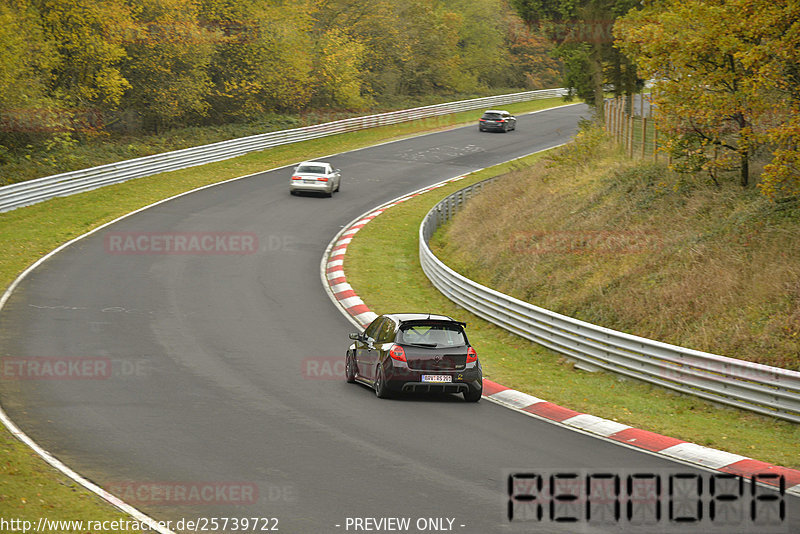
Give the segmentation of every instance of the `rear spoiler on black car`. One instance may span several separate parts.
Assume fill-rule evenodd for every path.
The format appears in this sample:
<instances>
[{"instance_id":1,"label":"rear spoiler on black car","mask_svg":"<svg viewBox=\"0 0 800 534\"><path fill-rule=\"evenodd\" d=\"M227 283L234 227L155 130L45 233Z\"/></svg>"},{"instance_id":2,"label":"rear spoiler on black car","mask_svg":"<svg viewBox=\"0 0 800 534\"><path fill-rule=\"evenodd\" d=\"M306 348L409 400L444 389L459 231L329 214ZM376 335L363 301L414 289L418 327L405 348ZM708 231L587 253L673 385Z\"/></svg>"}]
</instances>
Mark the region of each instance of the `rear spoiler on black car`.
<instances>
[{"instance_id":1,"label":"rear spoiler on black car","mask_svg":"<svg viewBox=\"0 0 800 534\"><path fill-rule=\"evenodd\" d=\"M448 319L448 320L455 323L463 327L461 328L466 328L467 324L466 322L460 321L453 319L448 316L444 316L449 318ZM429 312L427 320L435 321L439 319L435 319L431 318L431 314Z\"/></svg>"}]
</instances>

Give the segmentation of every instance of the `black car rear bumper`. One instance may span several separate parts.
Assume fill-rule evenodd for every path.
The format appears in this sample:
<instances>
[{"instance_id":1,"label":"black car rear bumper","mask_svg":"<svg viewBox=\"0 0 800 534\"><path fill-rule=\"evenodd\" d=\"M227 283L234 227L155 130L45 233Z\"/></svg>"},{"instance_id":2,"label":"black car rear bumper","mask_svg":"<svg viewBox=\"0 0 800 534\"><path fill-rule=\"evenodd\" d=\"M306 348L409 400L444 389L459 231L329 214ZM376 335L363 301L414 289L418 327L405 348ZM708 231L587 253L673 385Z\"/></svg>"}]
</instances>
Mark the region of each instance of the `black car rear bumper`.
<instances>
[{"instance_id":1,"label":"black car rear bumper","mask_svg":"<svg viewBox=\"0 0 800 534\"><path fill-rule=\"evenodd\" d=\"M460 393L468 391L482 391L482 372L479 365L475 363L468 364L466 368L461 370L413 370L401 363L393 362L384 372L386 387L392 391L425 392ZM423 375L445 375L451 377L451 382L429 382L423 381Z\"/></svg>"},{"instance_id":2,"label":"black car rear bumper","mask_svg":"<svg viewBox=\"0 0 800 534\"><path fill-rule=\"evenodd\" d=\"M401 389L403 392L424 393L466 393L470 388L469 384L461 383L446 383L442 384L432 383L408 382L403 384Z\"/></svg>"}]
</instances>

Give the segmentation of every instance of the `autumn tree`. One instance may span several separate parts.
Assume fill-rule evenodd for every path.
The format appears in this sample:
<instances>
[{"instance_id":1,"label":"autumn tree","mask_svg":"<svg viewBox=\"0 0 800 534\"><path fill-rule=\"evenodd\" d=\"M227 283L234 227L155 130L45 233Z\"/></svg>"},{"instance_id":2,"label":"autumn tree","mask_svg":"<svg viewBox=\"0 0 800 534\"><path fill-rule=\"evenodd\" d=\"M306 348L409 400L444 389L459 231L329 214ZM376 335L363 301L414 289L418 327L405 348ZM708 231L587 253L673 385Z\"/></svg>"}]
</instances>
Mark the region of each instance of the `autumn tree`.
<instances>
[{"instance_id":1,"label":"autumn tree","mask_svg":"<svg viewBox=\"0 0 800 534\"><path fill-rule=\"evenodd\" d=\"M773 198L781 194L790 195L800 195L800 2L783 3L760 0L740 0L737 5L739 16L744 20L759 20L759 28L749 27L751 34L760 34L756 44L742 51L741 62L755 72L757 76L748 81L774 94L773 103L773 118L765 136L766 142L773 152L773 159L765 167L758 185L764 194Z\"/></svg>"},{"instance_id":2,"label":"autumn tree","mask_svg":"<svg viewBox=\"0 0 800 534\"><path fill-rule=\"evenodd\" d=\"M3 44L4 50L0 57L0 109L9 109L26 105L32 101L40 100L45 96L47 88L47 72L55 62L53 46L46 41L36 13L26 1L0 3L0 40Z\"/></svg>"},{"instance_id":3,"label":"autumn tree","mask_svg":"<svg viewBox=\"0 0 800 534\"><path fill-rule=\"evenodd\" d=\"M464 91L474 87L475 76L462 68L462 59L457 49L460 37L458 31L462 23L461 15L450 10L437 0L398 0L395 17L402 37L399 46L399 87L402 94L421 95L442 92Z\"/></svg>"},{"instance_id":4,"label":"autumn tree","mask_svg":"<svg viewBox=\"0 0 800 534\"><path fill-rule=\"evenodd\" d=\"M440 0L317 0L317 29L322 35L333 30L344 32L350 40L364 45L361 78L365 92L376 97L390 99L394 96L408 94L420 95L436 92L468 91L477 88L479 77L497 53L495 21L490 18L488 25L484 19L485 14L498 0L479 2L472 0L454 0L447 2ZM477 31L482 22L486 33L482 37ZM481 62L478 57L481 52L486 61ZM479 41L484 45L479 52Z\"/></svg>"},{"instance_id":5,"label":"autumn tree","mask_svg":"<svg viewBox=\"0 0 800 534\"><path fill-rule=\"evenodd\" d=\"M329 36L326 40L330 40L331 32L340 34L339 39L346 38L351 47L361 46L356 63L359 64L358 78L362 95L369 101L374 96L393 96L399 93L399 70L402 56L405 52L405 44L401 30L397 22L398 3L393 0L316 0L314 14L314 36ZM351 61L355 60L355 54L350 54Z\"/></svg>"},{"instance_id":6,"label":"autumn tree","mask_svg":"<svg viewBox=\"0 0 800 534\"><path fill-rule=\"evenodd\" d=\"M443 9L458 15L457 21L455 50L460 58L459 65L463 77L467 72L469 77L464 80L465 89L473 90L479 87L488 87L510 83L512 77L508 73L511 62L508 40L508 19L509 9L505 0L450 0L441 4Z\"/></svg>"},{"instance_id":7,"label":"autumn tree","mask_svg":"<svg viewBox=\"0 0 800 534\"><path fill-rule=\"evenodd\" d=\"M197 7L193 0L138 0L135 13L137 23L125 37L124 43L128 59L124 62L121 71L130 85L123 102L127 109L134 110L144 117L146 124L157 130L191 114L199 116L206 115L209 105L206 99L211 89L211 82L208 70L217 42L221 39L221 32L217 29L200 26Z\"/></svg>"},{"instance_id":8,"label":"autumn tree","mask_svg":"<svg viewBox=\"0 0 800 534\"><path fill-rule=\"evenodd\" d=\"M313 22L311 15L313 10L309 2L302 0L288 0L282 3L268 3L257 0L200 0L200 17L205 26L222 31L222 38L216 45L209 71L213 85L209 100L215 113L220 120L231 117L241 118L271 110L282 109L302 109L310 100L313 88L312 70L314 49L313 39L309 36Z\"/></svg>"},{"instance_id":9,"label":"autumn tree","mask_svg":"<svg viewBox=\"0 0 800 534\"><path fill-rule=\"evenodd\" d=\"M315 0L315 32L321 36L334 29L345 34L351 42L364 44L362 69L360 75L363 92L378 99L391 100L394 96L407 94L422 95L434 92L463 92L483 90L490 87L525 87L528 83L526 72L532 72L535 80L539 78L540 68L548 72L538 83L549 83L553 87L549 69L558 62L549 57L549 47L541 42L530 41L523 43L520 31L520 19L504 0Z\"/></svg>"},{"instance_id":10,"label":"autumn tree","mask_svg":"<svg viewBox=\"0 0 800 534\"><path fill-rule=\"evenodd\" d=\"M47 40L53 43L58 57L51 71L50 91L54 97L74 107L86 108L115 109L130 85L121 72L120 67L127 56L123 43L125 35L129 35L135 26L130 7L122 0L32 0L40 15L40 24Z\"/></svg>"},{"instance_id":11,"label":"autumn tree","mask_svg":"<svg viewBox=\"0 0 800 534\"><path fill-rule=\"evenodd\" d=\"M364 71L362 67L365 62L366 46L340 29L330 28L318 37L315 66L313 74L315 98L316 102L321 105L356 109L364 107L371 100L366 94L368 90L363 75Z\"/></svg>"},{"instance_id":12,"label":"autumn tree","mask_svg":"<svg viewBox=\"0 0 800 534\"><path fill-rule=\"evenodd\" d=\"M65 125L54 124L60 119L53 113L53 107L58 105L48 95L49 71L57 61L54 47L46 38L40 24L38 14L27 1L0 3L0 40L3 44L4 51L0 56L0 161L8 147L23 146L29 142L31 137Z\"/></svg>"},{"instance_id":13,"label":"autumn tree","mask_svg":"<svg viewBox=\"0 0 800 534\"><path fill-rule=\"evenodd\" d=\"M644 10L632 12L620 20L615 30L619 47L634 59L645 76L656 80L654 91L659 129L666 134L674 156L679 156L678 167L690 171L706 170L714 180L719 170L738 170L740 185L747 186L750 182L750 161L754 150L770 139L783 147L776 167L772 171L777 181L788 181L785 172L795 164L796 140L790 108L797 105L797 8L765 0L667 0L650 3Z\"/></svg>"},{"instance_id":14,"label":"autumn tree","mask_svg":"<svg viewBox=\"0 0 800 534\"><path fill-rule=\"evenodd\" d=\"M611 84L617 94L636 92L639 86L639 80L631 63L614 48L611 30L616 18L639 5L638 0L510 0L525 22L540 29L546 37L556 44L557 55L563 60L565 67L565 83L576 95L595 107L597 117L602 121L603 113L604 89L606 84Z\"/></svg>"},{"instance_id":15,"label":"autumn tree","mask_svg":"<svg viewBox=\"0 0 800 534\"><path fill-rule=\"evenodd\" d=\"M7 128L0 133L0 144L25 151L29 140L46 145L59 138L69 145L88 136L70 136L75 132L107 133L124 118L138 117L127 126L153 131L182 125L240 121L276 111L298 112L313 106L367 109L376 104L397 106L431 96L482 93L499 88L552 85L558 66L548 55L548 47L536 34L521 31L521 20L505 0L1 0L0 5L0 39L5 51L0 56L0 118L7 124L36 117L38 123L24 135Z\"/></svg>"},{"instance_id":16,"label":"autumn tree","mask_svg":"<svg viewBox=\"0 0 800 534\"><path fill-rule=\"evenodd\" d=\"M509 17L507 37L511 68L504 69L513 77L508 82L508 86L521 86L533 89L541 89L557 87L561 84L564 75L562 63L552 55L553 46L549 41L523 23L516 17Z\"/></svg>"}]
</instances>

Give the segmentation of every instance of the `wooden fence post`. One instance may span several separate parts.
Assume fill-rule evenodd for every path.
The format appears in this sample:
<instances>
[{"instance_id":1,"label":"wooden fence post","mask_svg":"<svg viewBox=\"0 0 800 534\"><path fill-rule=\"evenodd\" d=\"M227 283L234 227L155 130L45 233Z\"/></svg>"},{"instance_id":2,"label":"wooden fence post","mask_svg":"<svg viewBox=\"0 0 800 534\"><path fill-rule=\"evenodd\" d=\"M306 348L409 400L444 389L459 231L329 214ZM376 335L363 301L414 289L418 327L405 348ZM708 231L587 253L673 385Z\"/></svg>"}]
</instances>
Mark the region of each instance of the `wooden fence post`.
<instances>
[{"instance_id":1,"label":"wooden fence post","mask_svg":"<svg viewBox=\"0 0 800 534\"><path fill-rule=\"evenodd\" d=\"M620 126L621 124L620 133L620 140L619 144L625 147L627 140L627 116L625 112L625 107L623 102L621 102L620 109Z\"/></svg>"},{"instance_id":2,"label":"wooden fence post","mask_svg":"<svg viewBox=\"0 0 800 534\"><path fill-rule=\"evenodd\" d=\"M657 124L654 124L654 133L653 146L654 144L653 151L653 158L656 163L658 160L658 131Z\"/></svg>"},{"instance_id":3,"label":"wooden fence post","mask_svg":"<svg viewBox=\"0 0 800 534\"><path fill-rule=\"evenodd\" d=\"M629 158L633 158L634 144L634 137L635 121L635 117L632 113L629 119L629 133L628 154Z\"/></svg>"},{"instance_id":4,"label":"wooden fence post","mask_svg":"<svg viewBox=\"0 0 800 534\"><path fill-rule=\"evenodd\" d=\"M647 129L647 118L642 115L641 119L642 129L642 138L641 157L643 160L646 156L646 145L647 135L646 137Z\"/></svg>"}]
</instances>

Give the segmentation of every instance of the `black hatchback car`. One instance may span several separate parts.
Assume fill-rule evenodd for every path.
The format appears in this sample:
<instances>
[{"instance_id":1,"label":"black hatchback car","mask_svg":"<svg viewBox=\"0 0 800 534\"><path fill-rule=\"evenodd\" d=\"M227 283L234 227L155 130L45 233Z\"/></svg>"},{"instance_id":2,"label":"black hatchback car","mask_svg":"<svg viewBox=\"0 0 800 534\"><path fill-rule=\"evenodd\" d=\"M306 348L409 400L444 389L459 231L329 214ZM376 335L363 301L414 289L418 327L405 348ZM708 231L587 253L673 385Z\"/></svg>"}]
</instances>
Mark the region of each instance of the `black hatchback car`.
<instances>
[{"instance_id":1,"label":"black hatchback car","mask_svg":"<svg viewBox=\"0 0 800 534\"><path fill-rule=\"evenodd\" d=\"M427 392L462 393L467 402L478 402L482 395L482 369L475 350L471 347L464 330L465 324L443 315L412 313L379 315L362 333L349 334L353 341L346 353L346 378L348 382L360 382L372 387L379 398L385 398L393 392Z\"/></svg>"},{"instance_id":2,"label":"black hatchback car","mask_svg":"<svg viewBox=\"0 0 800 534\"><path fill-rule=\"evenodd\" d=\"M487 110L479 120L478 127L479 131L485 131L490 130L506 132L510 130L516 130L516 118L507 111L501 110Z\"/></svg>"}]
</instances>

